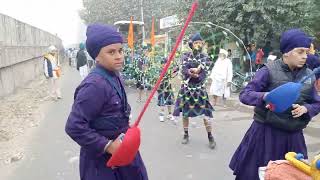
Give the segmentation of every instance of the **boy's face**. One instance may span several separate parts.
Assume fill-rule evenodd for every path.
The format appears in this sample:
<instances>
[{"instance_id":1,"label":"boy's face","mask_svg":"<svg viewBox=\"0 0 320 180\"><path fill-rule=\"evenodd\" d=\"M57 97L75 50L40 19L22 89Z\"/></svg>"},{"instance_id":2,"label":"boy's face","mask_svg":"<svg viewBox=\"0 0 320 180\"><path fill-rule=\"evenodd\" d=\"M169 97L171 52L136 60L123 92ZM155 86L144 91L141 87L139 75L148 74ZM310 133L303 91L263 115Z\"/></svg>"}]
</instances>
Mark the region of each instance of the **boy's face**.
<instances>
[{"instance_id":1,"label":"boy's face","mask_svg":"<svg viewBox=\"0 0 320 180\"><path fill-rule=\"evenodd\" d=\"M197 50L201 50L203 46L204 42L200 40L196 40L198 41L194 41L193 44L193 48Z\"/></svg>"},{"instance_id":2,"label":"boy's face","mask_svg":"<svg viewBox=\"0 0 320 180\"><path fill-rule=\"evenodd\" d=\"M296 48L285 54L285 57L286 55L288 60L287 63L290 67L301 68L305 65L309 48L305 48L301 47L303 48Z\"/></svg>"},{"instance_id":3,"label":"boy's face","mask_svg":"<svg viewBox=\"0 0 320 180\"><path fill-rule=\"evenodd\" d=\"M123 66L124 57L122 44L120 43L116 43L118 44L113 44L103 47L96 58L97 62L102 66L108 70L112 71L117 72L121 70Z\"/></svg>"}]
</instances>

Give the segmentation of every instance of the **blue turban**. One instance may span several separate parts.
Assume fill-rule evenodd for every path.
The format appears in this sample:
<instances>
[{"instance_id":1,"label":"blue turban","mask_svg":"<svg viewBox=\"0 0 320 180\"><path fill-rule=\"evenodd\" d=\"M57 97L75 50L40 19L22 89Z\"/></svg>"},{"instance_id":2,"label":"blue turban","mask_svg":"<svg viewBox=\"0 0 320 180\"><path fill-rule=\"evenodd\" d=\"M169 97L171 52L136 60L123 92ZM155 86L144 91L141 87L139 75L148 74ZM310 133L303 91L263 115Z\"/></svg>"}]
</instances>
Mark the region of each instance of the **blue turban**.
<instances>
[{"instance_id":1,"label":"blue turban","mask_svg":"<svg viewBox=\"0 0 320 180\"><path fill-rule=\"evenodd\" d=\"M189 41L188 42L189 47L192 49L193 49L193 42L198 41L203 41L203 40L199 32L196 33L192 36L191 37Z\"/></svg>"},{"instance_id":2,"label":"blue turban","mask_svg":"<svg viewBox=\"0 0 320 180\"><path fill-rule=\"evenodd\" d=\"M315 55L309 54L307 57L306 63L308 68L310 68L312 70L318 67L320 67L320 60L319 56ZM317 80L320 76L320 74L315 74Z\"/></svg>"},{"instance_id":3,"label":"blue turban","mask_svg":"<svg viewBox=\"0 0 320 180\"><path fill-rule=\"evenodd\" d=\"M283 54L288 52L294 49L295 48L304 47L309 49L312 41L304 32L299 29L292 29L285 32L281 35L280 45L280 49Z\"/></svg>"},{"instance_id":4,"label":"blue turban","mask_svg":"<svg viewBox=\"0 0 320 180\"><path fill-rule=\"evenodd\" d=\"M88 26L86 34L87 38L86 43L86 47L88 52L93 59L95 59L98 55L101 49L106 46L113 44L119 43L123 43L123 39L120 33L118 32L117 31L115 27L109 25L99 24L92 24Z\"/></svg>"},{"instance_id":5,"label":"blue turban","mask_svg":"<svg viewBox=\"0 0 320 180\"><path fill-rule=\"evenodd\" d=\"M80 50L84 50L85 48L85 44L84 43L80 43L79 46Z\"/></svg>"},{"instance_id":6,"label":"blue turban","mask_svg":"<svg viewBox=\"0 0 320 180\"><path fill-rule=\"evenodd\" d=\"M199 32L198 32L194 34L191 39L192 42L199 41L203 41L203 40Z\"/></svg>"}]
</instances>

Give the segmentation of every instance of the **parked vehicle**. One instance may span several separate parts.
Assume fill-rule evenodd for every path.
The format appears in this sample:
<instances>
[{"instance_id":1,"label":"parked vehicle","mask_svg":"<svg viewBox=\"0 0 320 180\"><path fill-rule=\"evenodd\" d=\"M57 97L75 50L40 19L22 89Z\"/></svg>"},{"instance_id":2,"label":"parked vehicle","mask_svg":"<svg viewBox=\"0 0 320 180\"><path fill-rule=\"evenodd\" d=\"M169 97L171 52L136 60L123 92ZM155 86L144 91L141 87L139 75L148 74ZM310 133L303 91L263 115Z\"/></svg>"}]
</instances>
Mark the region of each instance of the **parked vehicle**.
<instances>
[{"instance_id":1,"label":"parked vehicle","mask_svg":"<svg viewBox=\"0 0 320 180\"><path fill-rule=\"evenodd\" d=\"M231 92L236 93L243 89L248 83L250 81L251 81L254 75L254 72L250 73L243 74L240 72L234 72L234 75L232 81L231 88Z\"/></svg>"}]
</instances>

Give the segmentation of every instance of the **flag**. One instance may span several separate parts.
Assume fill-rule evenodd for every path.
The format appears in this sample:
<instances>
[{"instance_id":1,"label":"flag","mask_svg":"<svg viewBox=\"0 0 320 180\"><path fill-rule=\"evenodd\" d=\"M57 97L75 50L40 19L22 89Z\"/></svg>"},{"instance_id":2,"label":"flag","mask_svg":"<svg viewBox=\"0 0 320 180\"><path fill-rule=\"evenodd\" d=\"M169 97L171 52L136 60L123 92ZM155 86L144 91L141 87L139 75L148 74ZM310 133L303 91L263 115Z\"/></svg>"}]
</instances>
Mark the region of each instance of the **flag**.
<instances>
[{"instance_id":1,"label":"flag","mask_svg":"<svg viewBox=\"0 0 320 180\"><path fill-rule=\"evenodd\" d=\"M153 48L155 45L155 31L154 33L155 29L154 31L154 25L155 21L154 23L154 17L152 17L152 24L151 35L150 42Z\"/></svg>"},{"instance_id":2,"label":"flag","mask_svg":"<svg viewBox=\"0 0 320 180\"><path fill-rule=\"evenodd\" d=\"M129 30L128 35L128 45L132 50L134 47L134 34L133 25L132 20L133 22L133 17L131 17L130 20Z\"/></svg>"}]
</instances>

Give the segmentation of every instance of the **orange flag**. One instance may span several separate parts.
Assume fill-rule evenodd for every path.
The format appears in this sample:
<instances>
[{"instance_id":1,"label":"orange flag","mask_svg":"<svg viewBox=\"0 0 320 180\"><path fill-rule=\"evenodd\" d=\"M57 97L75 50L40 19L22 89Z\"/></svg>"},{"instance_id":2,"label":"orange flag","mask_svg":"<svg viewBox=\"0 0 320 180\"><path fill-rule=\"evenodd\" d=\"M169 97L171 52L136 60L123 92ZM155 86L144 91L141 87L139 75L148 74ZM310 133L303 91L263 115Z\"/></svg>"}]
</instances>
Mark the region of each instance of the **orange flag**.
<instances>
[{"instance_id":1,"label":"orange flag","mask_svg":"<svg viewBox=\"0 0 320 180\"><path fill-rule=\"evenodd\" d=\"M155 45L155 31L154 33L155 29L154 31L154 25L155 21L154 23L154 17L152 17L152 24L151 35L150 42L153 48Z\"/></svg>"},{"instance_id":2,"label":"orange flag","mask_svg":"<svg viewBox=\"0 0 320 180\"><path fill-rule=\"evenodd\" d=\"M128 45L132 50L134 47L134 32L133 25L132 20L133 22L133 17L131 17L130 20L129 30L128 35Z\"/></svg>"}]
</instances>

